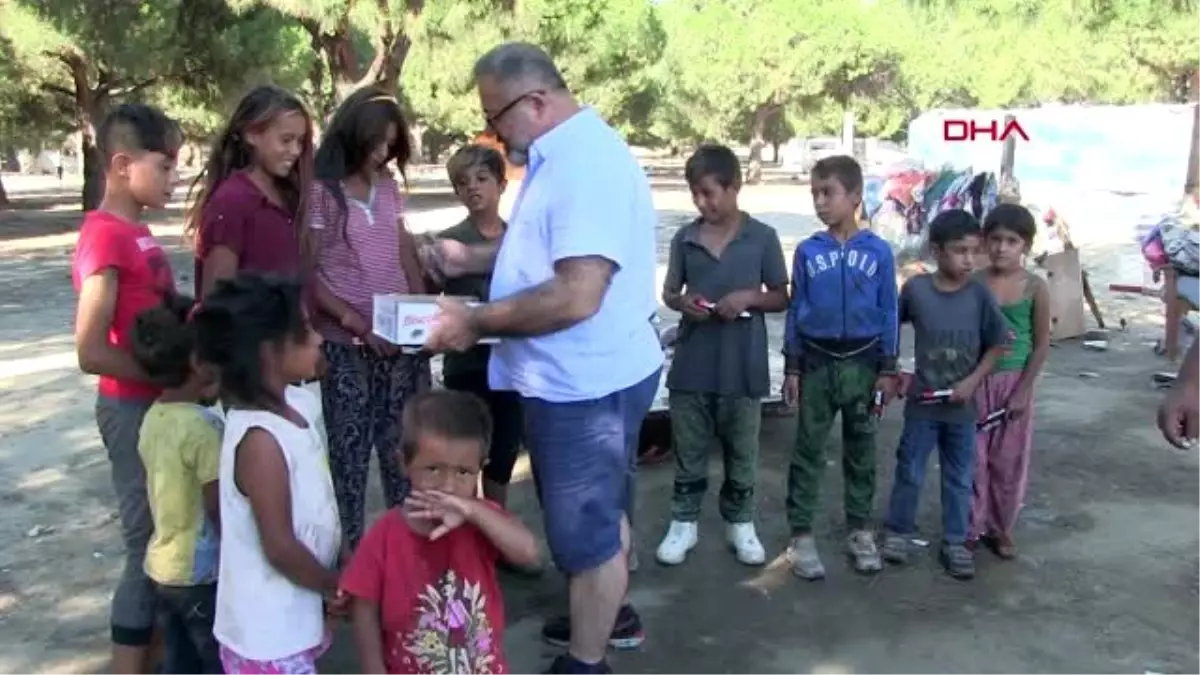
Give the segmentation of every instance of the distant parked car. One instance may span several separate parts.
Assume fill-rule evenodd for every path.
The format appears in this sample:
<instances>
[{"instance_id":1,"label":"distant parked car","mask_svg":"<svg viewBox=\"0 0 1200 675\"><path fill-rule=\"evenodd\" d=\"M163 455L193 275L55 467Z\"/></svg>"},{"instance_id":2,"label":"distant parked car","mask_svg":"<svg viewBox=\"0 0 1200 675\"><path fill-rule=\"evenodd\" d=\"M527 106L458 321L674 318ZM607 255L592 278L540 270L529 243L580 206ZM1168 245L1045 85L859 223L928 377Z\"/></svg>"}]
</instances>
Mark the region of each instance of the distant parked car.
<instances>
[{"instance_id":1,"label":"distant parked car","mask_svg":"<svg viewBox=\"0 0 1200 675\"><path fill-rule=\"evenodd\" d=\"M782 168L787 171L791 171L797 174L808 174L816 162L823 158L844 153L840 140L832 137L817 137L804 139L797 138L790 141L782 148Z\"/></svg>"}]
</instances>

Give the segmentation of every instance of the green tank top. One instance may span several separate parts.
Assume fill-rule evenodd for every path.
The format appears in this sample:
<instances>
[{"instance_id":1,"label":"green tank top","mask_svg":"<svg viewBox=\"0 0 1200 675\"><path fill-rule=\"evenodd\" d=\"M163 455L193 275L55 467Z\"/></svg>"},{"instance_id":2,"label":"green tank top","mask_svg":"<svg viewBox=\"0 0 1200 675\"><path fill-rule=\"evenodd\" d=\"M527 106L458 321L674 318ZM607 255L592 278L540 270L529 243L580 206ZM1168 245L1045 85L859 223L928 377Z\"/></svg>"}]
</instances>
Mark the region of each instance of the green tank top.
<instances>
[{"instance_id":1,"label":"green tank top","mask_svg":"<svg viewBox=\"0 0 1200 675\"><path fill-rule=\"evenodd\" d=\"M1013 339L1010 346L1010 350L999 358L994 367L994 371L1018 371L1024 369L1032 350L1033 298L1029 297L1008 305L1004 305L1000 307L1009 327L1013 333Z\"/></svg>"}]
</instances>

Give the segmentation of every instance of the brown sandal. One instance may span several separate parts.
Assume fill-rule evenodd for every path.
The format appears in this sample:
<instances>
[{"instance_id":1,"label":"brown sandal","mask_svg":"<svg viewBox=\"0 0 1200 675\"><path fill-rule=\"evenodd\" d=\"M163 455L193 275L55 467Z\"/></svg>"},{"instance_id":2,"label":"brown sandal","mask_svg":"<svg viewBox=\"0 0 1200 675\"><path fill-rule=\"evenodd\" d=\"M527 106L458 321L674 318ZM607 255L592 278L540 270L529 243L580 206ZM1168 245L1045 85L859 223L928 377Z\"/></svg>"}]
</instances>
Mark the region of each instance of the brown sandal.
<instances>
[{"instance_id":1,"label":"brown sandal","mask_svg":"<svg viewBox=\"0 0 1200 675\"><path fill-rule=\"evenodd\" d=\"M985 541L989 549L998 557L1004 560L1011 560L1017 558L1017 549L1010 536L1004 535L993 535L987 537Z\"/></svg>"}]
</instances>

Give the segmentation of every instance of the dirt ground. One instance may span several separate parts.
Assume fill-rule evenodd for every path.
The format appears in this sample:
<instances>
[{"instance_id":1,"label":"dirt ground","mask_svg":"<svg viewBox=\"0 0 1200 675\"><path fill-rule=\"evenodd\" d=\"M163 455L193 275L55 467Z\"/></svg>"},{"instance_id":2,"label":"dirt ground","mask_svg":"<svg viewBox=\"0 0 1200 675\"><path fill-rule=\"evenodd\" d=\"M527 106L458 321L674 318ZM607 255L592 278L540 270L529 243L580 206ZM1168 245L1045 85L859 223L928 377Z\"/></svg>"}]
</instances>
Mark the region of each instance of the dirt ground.
<instances>
[{"instance_id":1,"label":"dirt ground","mask_svg":"<svg viewBox=\"0 0 1200 675\"><path fill-rule=\"evenodd\" d=\"M630 591L647 625L648 639L642 651L613 656L614 667L623 672L1198 672L1198 456L1166 448L1151 424L1160 393L1149 383L1152 372L1170 369L1147 346L1161 330L1161 305L1151 299L1100 295L1109 321L1125 318L1129 328L1114 333L1108 352L1090 352L1071 340L1055 347L1038 393L1035 455L1027 504L1018 532L1021 558L1005 564L981 554L979 576L971 583L954 582L940 572L931 556L874 577L856 577L841 560L840 482L836 449L831 454L819 530L830 575L823 583L800 583L777 560L763 569L742 568L725 549L713 495L704 514L701 543L684 566L668 569L653 564L652 553L666 525L672 473L669 466L645 470L640 480L636 539L644 560ZM72 351L69 258L78 221L74 188L65 196L55 181L20 181L4 178L20 210L0 213L0 559L0 672L99 672L107 666L107 604L122 563L107 462L93 423L94 379L79 374ZM562 578L550 573L537 580L506 579L507 647L514 672L538 672L554 654L536 638L543 618L565 607ZM769 550L779 554L787 541L782 505L794 418L769 418L764 425L759 493L760 533ZM778 228L787 250L813 226L806 188L776 185L745 190L742 206ZM459 217L449 198L419 180L412 203L414 230L442 227ZM190 288L191 259L179 239L179 205L156 220L156 232L171 250L181 288ZM661 180L655 193L664 223L660 244L691 213L687 195L673 181ZM879 508L886 499L900 418L895 406L881 425ZM527 471L519 471L512 498L514 510L535 527L540 522ZM1116 273L1113 261L1129 249L1085 248L1085 260L1104 287ZM358 666L346 633L322 663L325 672L354 672ZM919 521L930 539L936 537L936 470L931 470Z\"/></svg>"}]
</instances>

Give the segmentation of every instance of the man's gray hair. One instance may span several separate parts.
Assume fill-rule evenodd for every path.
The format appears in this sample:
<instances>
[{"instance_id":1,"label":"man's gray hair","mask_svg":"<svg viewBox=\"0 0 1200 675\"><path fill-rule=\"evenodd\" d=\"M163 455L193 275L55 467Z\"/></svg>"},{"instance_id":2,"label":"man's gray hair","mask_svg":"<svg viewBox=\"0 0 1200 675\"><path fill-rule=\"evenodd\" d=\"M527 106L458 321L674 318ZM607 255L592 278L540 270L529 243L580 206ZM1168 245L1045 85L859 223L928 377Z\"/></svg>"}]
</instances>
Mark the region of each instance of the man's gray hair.
<instances>
[{"instance_id":1,"label":"man's gray hair","mask_svg":"<svg viewBox=\"0 0 1200 675\"><path fill-rule=\"evenodd\" d=\"M490 77L506 86L518 82L524 82L551 90L567 90L566 83L550 56L538 46L529 43L517 42L508 42L493 48L478 59L474 67L474 78Z\"/></svg>"}]
</instances>

